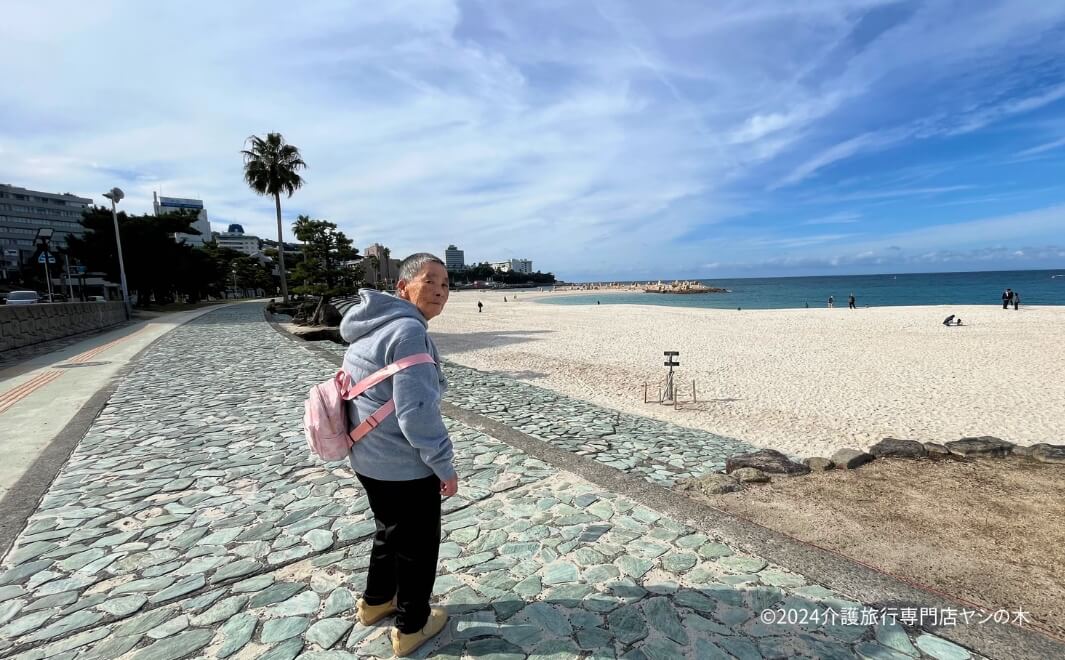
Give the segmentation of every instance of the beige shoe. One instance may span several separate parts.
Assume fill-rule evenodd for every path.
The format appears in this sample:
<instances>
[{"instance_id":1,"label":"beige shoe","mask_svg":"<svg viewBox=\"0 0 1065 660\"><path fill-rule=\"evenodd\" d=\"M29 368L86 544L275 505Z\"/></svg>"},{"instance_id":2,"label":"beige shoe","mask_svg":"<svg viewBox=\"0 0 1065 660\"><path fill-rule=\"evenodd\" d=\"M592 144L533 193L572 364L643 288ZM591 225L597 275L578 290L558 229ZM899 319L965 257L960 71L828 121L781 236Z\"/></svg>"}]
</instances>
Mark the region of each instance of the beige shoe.
<instances>
[{"instance_id":1,"label":"beige shoe","mask_svg":"<svg viewBox=\"0 0 1065 660\"><path fill-rule=\"evenodd\" d=\"M397 609L397 599L394 597L391 602L373 606L369 605L361 598L357 601L357 620L365 626L369 626L394 613Z\"/></svg>"},{"instance_id":2,"label":"beige shoe","mask_svg":"<svg viewBox=\"0 0 1065 660\"><path fill-rule=\"evenodd\" d=\"M392 627L391 636L393 650L396 657L405 657L413 652L440 632L446 626L448 615L445 609L433 607L431 610L426 623L421 630L409 634L401 633L398 628Z\"/></svg>"}]
</instances>

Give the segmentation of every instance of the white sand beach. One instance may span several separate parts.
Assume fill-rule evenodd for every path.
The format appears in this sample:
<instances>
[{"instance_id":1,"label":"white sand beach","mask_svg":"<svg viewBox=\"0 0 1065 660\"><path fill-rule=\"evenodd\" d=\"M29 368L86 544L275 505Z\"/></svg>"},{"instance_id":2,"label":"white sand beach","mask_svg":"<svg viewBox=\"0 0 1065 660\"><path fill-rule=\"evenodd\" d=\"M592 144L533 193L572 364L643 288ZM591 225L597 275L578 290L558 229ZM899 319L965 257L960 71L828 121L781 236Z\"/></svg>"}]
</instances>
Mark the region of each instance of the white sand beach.
<instances>
[{"instance_id":1,"label":"white sand beach","mask_svg":"<svg viewBox=\"0 0 1065 660\"><path fill-rule=\"evenodd\" d=\"M431 331L445 357L459 364L498 373L619 410L655 417L803 456L826 455L841 447L865 448L886 436L943 442L970 435L992 435L1021 445L1063 441L1065 414L1065 307L1038 307L1004 310L994 305L773 310L713 310L644 305L561 306L533 302L542 293L514 292L455 291L443 315L432 322ZM697 382L699 403L680 410L643 402L643 383L662 380L664 350L681 351L677 383ZM947 328L940 323L949 314L958 314L966 325ZM477 313L477 300L485 302L484 313Z\"/></svg>"}]
</instances>

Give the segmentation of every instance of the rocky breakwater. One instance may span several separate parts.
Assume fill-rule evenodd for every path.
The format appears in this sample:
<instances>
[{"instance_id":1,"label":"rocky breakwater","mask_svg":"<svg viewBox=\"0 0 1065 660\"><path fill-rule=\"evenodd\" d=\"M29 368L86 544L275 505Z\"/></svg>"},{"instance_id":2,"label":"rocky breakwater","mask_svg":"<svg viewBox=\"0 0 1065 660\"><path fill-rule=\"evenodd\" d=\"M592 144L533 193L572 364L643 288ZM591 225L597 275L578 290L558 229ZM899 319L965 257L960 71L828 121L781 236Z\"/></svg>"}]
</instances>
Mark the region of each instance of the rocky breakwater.
<instances>
[{"instance_id":1,"label":"rocky breakwater","mask_svg":"<svg viewBox=\"0 0 1065 660\"><path fill-rule=\"evenodd\" d=\"M676 281L667 284L660 281L655 284L649 283L642 289L646 293L691 294L716 293L727 293L728 289L707 286L695 281Z\"/></svg>"}]
</instances>

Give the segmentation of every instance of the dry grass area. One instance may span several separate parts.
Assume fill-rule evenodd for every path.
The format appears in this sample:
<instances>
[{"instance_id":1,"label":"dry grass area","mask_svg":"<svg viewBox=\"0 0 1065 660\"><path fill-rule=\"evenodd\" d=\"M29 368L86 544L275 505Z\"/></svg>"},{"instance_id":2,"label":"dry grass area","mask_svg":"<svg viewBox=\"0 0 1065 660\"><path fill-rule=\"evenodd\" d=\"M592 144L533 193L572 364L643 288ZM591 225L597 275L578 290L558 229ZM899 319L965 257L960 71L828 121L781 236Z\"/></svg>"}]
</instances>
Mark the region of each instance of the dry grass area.
<instances>
[{"instance_id":1,"label":"dry grass area","mask_svg":"<svg viewBox=\"0 0 1065 660\"><path fill-rule=\"evenodd\" d=\"M972 460L879 460L853 471L838 470L801 477L774 479L770 484L749 486L740 492L705 498L714 506L779 531L874 566L890 574L992 609L1026 610L1035 625L1065 640L1065 466L1043 464L1019 458Z\"/></svg>"}]
</instances>

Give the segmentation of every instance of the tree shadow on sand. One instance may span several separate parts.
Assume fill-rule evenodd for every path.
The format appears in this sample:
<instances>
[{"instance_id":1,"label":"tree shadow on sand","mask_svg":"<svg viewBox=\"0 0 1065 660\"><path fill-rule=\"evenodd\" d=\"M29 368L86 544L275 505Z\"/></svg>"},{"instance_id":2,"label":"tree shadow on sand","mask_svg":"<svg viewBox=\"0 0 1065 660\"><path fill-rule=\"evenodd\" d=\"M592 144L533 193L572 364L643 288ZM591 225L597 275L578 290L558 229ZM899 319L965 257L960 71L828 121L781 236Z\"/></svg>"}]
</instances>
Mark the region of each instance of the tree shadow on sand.
<instances>
[{"instance_id":1,"label":"tree shadow on sand","mask_svg":"<svg viewBox=\"0 0 1065 660\"><path fill-rule=\"evenodd\" d=\"M437 346L445 356L457 354L488 348L494 348L531 342L541 340L535 335L550 334L555 331L543 330L514 330L512 331L490 331L466 333L442 333L431 331L430 335Z\"/></svg>"}]
</instances>

